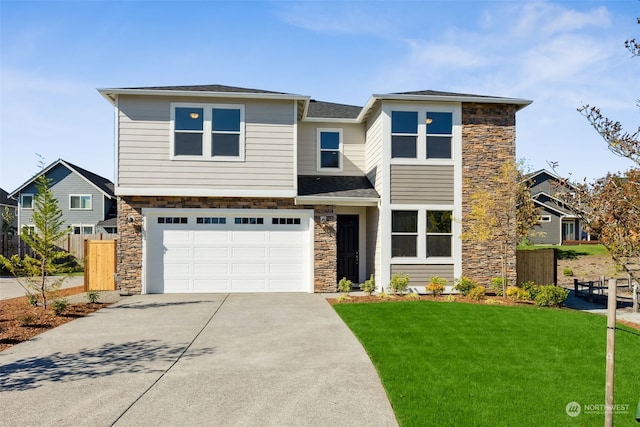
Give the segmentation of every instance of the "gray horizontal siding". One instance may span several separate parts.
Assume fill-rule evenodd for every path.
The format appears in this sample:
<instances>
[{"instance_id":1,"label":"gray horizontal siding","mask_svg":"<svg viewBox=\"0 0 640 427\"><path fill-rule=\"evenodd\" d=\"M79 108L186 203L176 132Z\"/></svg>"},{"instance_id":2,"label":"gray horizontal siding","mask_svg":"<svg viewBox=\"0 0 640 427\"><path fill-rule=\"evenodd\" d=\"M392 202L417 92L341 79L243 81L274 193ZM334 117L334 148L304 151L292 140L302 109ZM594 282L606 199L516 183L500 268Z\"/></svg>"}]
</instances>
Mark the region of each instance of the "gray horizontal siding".
<instances>
[{"instance_id":1,"label":"gray horizontal siding","mask_svg":"<svg viewBox=\"0 0 640 427\"><path fill-rule=\"evenodd\" d=\"M454 285L454 266L451 264L391 264L391 274L405 274L409 276L410 282L409 287L415 287L422 288L427 285L431 277L436 276L444 278L448 280L448 285Z\"/></svg>"},{"instance_id":2,"label":"gray horizontal siding","mask_svg":"<svg viewBox=\"0 0 640 427\"><path fill-rule=\"evenodd\" d=\"M180 98L176 99L124 96L119 99L119 108L118 183L119 187L191 189L200 187L210 189L294 189L294 103L290 101L248 101L243 104L245 108L245 161L212 161L170 160L170 102L219 103L240 103L226 99L192 98Z\"/></svg>"},{"instance_id":3,"label":"gray horizontal siding","mask_svg":"<svg viewBox=\"0 0 640 427\"><path fill-rule=\"evenodd\" d=\"M454 200L454 170L453 166L443 165L391 165L391 203L398 204L452 204Z\"/></svg>"},{"instance_id":4,"label":"gray horizontal siding","mask_svg":"<svg viewBox=\"0 0 640 427\"><path fill-rule=\"evenodd\" d=\"M540 209L539 214L542 215L551 215L551 222L541 222L534 226L533 230L535 234L529 236L529 240L534 244L561 244L561 217L555 212L550 210Z\"/></svg>"}]
</instances>

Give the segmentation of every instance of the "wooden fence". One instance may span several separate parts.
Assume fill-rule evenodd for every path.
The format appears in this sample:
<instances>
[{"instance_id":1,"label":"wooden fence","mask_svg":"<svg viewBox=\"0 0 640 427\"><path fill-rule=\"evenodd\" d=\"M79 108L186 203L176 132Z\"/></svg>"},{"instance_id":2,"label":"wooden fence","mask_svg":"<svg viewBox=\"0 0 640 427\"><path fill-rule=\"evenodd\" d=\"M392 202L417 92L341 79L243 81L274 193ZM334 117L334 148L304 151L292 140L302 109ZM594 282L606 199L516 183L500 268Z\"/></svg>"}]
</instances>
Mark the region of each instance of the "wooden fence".
<instances>
[{"instance_id":1,"label":"wooden fence","mask_svg":"<svg viewBox=\"0 0 640 427\"><path fill-rule=\"evenodd\" d=\"M582 282L574 278L574 292L575 296L582 298L595 303L602 303L606 304L608 299L608 280L605 276L599 279ZM617 292L616 293L617 307L627 306L631 304L633 312L639 312L639 305L640 287L632 282L631 278L612 278L616 283ZM619 289L625 292L622 295L619 291Z\"/></svg>"},{"instance_id":2,"label":"wooden fence","mask_svg":"<svg viewBox=\"0 0 640 427\"><path fill-rule=\"evenodd\" d=\"M85 249L84 240L112 240L117 238L118 234L102 233L95 234L67 234L57 242L57 247L70 253L81 263L85 256ZM29 249L19 237L18 235L2 234L0 236L0 252L3 256L8 257L17 254L23 256L30 253Z\"/></svg>"},{"instance_id":3,"label":"wooden fence","mask_svg":"<svg viewBox=\"0 0 640 427\"><path fill-rule=\"evenodd\" d=\"M117 240L84 240L84 251L85 255L84 262L85 267L84 272L84 283L85 291L116 290L115 278L116 266L116 252Z\"/></svg>"},{"instance_id":4,"label":"wooden fence","mask_svg":"<svg viewBox=\"0 0 640 427\"><path fill-rule=\"evenodd\" d=\"M517 250L516 255L517 284L521 284L525 282L531 281L537 284L557 284L557 253L555 249L540 249L538 250Z\"/></svg>"}]
</instances>

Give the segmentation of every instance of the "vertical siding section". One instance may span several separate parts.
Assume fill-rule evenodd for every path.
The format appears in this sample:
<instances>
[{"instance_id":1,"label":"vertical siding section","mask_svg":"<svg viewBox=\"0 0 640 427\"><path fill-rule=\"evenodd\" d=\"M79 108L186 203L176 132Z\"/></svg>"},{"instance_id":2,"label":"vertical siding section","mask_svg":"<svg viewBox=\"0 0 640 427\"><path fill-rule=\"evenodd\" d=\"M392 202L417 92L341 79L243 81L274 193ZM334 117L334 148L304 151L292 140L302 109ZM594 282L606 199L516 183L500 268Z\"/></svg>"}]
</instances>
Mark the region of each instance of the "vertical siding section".
<instances>
[{"instance_id":1,"label":"vertical siding section","mask_svg":"<svg viewBox=\"0 0 640 427\"><path fill-rule=\"evenodd\" d=\"M403 165L391 164L391 190L390 195L392 204L454 204L454 167L446 165Z\"/></svg>"},{"instance_id":2,"label":"vertical siding section","mask_svg":"<svg viewBox=\"0 0 640 427\"><path fill-rule=\"evenodd\" d=\"M381 108L379 107L371 116L367 123L366 136L367 152L366 150L365 168L367 176L374 186L379 195L383 195L383 182L382 161L383 139L383 130Z\"/></svg>"},{"instance_id":3,"label":"vertical siding section","mask_svg":"<svg viewBox=\"0 0 640 427\"><path fill-rule=\"evenodd\" d=\"M294 103L290 101L254 100L242 103L237 100L204 98L181 98L120 96L119 103L118 183L120 187L188 189L200 188L215 189L293 189L295 184L294 169ZM170 159L170 105L172 101L180 102L237 104L245 106L245 161L177 160Z\"/></svg>"},{"instance_id":4,"label":"vertical siding section","mask_svg":"<svg viewBox=\"0 0 640 427\"><path fill-rule=\"evenodd\" d=\"M366 255L367 263L366 267L367 275L366 279L368 279L371 274L376 274L380 266L380 256L381 244L379 228L380 213L377 207L367 207L366 216L367 214L366 223Z\"/></svg>"},{"instance_id":5,"label":"vertical siding section","mask_svg":"<svg viewBox=\"0 0 640 427\"><path fill-rule=\"evenodd\" d=\"M362 124L328 122L302 122L298 124L298 173L301 175L317 175L328 174L335 175L339 174L353 176L360 176L364 174L365 166L365 135L364 128ZM343 168L342 172L320 171L317 170L317 128L334 129L342 129L343 139Z\"/></svg>"}]
</instances>

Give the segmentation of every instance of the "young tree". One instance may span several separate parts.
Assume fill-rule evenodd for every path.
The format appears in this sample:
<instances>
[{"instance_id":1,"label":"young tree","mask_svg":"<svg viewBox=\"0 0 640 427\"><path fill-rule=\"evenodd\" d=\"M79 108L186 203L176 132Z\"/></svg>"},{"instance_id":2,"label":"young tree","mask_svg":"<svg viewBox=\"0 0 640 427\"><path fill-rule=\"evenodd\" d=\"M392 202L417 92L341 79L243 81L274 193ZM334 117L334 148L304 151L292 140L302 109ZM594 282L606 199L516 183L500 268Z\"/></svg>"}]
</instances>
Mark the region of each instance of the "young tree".
<instances>
[{"instance_id":1,"label":"young tree","mask_svg":"<svg viewBox=\"0 0 640 427\"><path fill-rule=\"evenodd\" d=\"M39 295L43 308L47 309L47 295L61 286L66 277L60 276L54 280L47 280L48 276L69 272L68 261L71 257L69 253L57 247L55 243L69 231L63 227L62 210L58 207L58 202L50 188L50 180L43 174L38 177L35 182L37 193L34 199L33 222L35 231L25 227L21 230L20 237L29 247L33 253L33 256L26 255L22 260L17 254L9 258L0 255L0 262L10 273L16 277L27 293Z\"/></svg>"},{"instance_id":2,"label":"young tree","mask_svg":"<svg viewBox=\"0 0 640 427\"><path fill-rule=\"evenodd\" d=\"M522 168L522 162L508 161L501 166L498 172L493 178L490 190L472 185L470 213L463 220L464 231L461 239L478 243L493 241L498 243L501 268L499 274L502 279L502 290L505 295L508 284L508 275L510 254L514 251L518 242L530 234L532 229L538 223L538 214L530 194L528 183L523 179Z\"/></svg>"}]
</instances>

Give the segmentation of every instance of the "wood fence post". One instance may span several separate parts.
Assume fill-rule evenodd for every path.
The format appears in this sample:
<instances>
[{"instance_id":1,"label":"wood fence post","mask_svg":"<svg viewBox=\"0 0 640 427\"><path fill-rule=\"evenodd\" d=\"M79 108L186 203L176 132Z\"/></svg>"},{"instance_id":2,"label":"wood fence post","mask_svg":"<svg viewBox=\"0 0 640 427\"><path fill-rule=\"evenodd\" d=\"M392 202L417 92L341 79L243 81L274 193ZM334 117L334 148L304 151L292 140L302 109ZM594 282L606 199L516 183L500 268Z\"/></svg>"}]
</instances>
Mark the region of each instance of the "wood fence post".
<instances>
[{"instance_id":1,"label":"wood fence post","mask_svg":"<svg viewBox=\"0 0 640 427\"><path fill-rule=\"evenodd\" d=\"M606 376L605 399L605 427L613 427L614 403L614 381L615 359L615 339L616 317L616 310L617 300L616 296L617 288L617 283L616 279L609 279L608 286L607 320L606 363Z\"/></svg>"}]
</instances>

